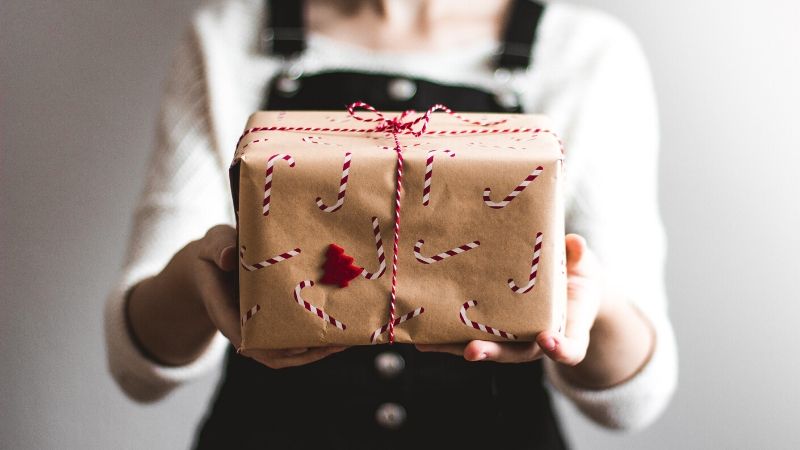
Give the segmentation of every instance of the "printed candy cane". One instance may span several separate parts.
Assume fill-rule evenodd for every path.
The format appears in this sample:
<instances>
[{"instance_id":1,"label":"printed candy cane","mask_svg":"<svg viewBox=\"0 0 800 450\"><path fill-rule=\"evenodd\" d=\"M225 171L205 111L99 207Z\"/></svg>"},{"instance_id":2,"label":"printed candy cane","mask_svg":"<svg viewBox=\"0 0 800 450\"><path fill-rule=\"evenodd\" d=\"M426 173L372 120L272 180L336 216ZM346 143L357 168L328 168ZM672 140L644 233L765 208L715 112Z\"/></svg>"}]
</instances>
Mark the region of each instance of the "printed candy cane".
<instances>
[{"instance_id":1,"label":"printed candy cane","mask_svg":"<svg viewBox=\"0 0 800 450\"><path fill-rule=\"evenodd\" d=\"M288 162L290 167L295 167L295 161L290 154L275 154L268 159L265 177L264 197L263 204L263 215L268 217L270 209L270 204L272 181L275 159L277 158L282 159Z\"/></svg>"},{"instance_id":2,"label":"printed candy cane","mask_svg":"<svg viewBox=\"0 0 800 450\"><path fill-rule=\"evenodd\" d=\"M461 308L459 317L462 323L475 329L501 337L508 339L514 340L518 339L515 335L471 320L466 317L466 310L473 306L477 306L477 301L471 300L464 303Z\"/></svg>"},{"instance_id":3,"label":"printed candy cane","mask_svg":"<svg viewBox=\"0 0 800 450\"><path fill-rule=\"evenodd\" d=\"M296 248L290 251L278 255L260 262L251 265L246 263L244 259L246 248L243 244L240 249L240 265L247 271L253 271L270 266L291 258L300 254L301 252L301 248Z\"/></svg>"},{"instance_id":4,"label":"printed candy cane","mask_svg":"<svg viewBox=\"0 0 800 450\"><path fill-rule=\"evenodd\" d=\"M386 268L386 264L383 245L379 225L378 217L372 217L372 223L379 265L378 271L374 273L369 273L366 269L362 269L361 276L369 280L374 280L380 278L385 272Z\"/></svg>"},{"instance_id":5,"label":"printed candy cane","mask_svg":"<svg viewBox=\"0 0 800 450\"><path fill-rule=\"evenodd\" d=\"M259 304L257 304L254 306L245 313L241 318L241 326L244 327L245 323L248 321L261 309Z\"/></svg>"},{"instance_id":6,"label":"printed candy cane","mask_svg":"<svg viewBox=\"0 0 800 450\"><path fill-rule=\"evenodd\" d=\"M451 158L456 156L456 153L451 150L446 149L444 150L429 150L427 153L426 169L424 177L423 195L422 202L423 206L427 206L429 204L431 187L432 177L432 173L434 157L434 152L440 151L444 153L448 153Z\"/></svg>"},{"instance_id":7,"label":"printed candy cane","mask_svg":"<svg viewBox=\"0 0 800 450\"><path fill-rule=\"evenodd\" d=\"M313 314L314 314L323 320L330 323L341 330L346 330L346 325L334 318L330 316L321 309L316 307L305 300L301 296L301 290L306 287L313 287L315 283L311 280L303 280L294 288L294 297L297 303Z\"/></svg>"},{"instance_id":8,"label":"printed candy cane","mask_svg":"<svg viewBox=\"0 0 800 450\"><path fill-rule=\"evenodd\" d=\"M540 175L543 170L543 166L539 166L530 174L517 186L515 187L513 191L500 202L495 202L491 201L491 190L488 186L483 193L483 199L486 205L494 209L504 208L515 198L534 180Z\"/></svg>"},{"instance_id":9,"label":"printed candy cane","mask_svg":"<svg viewBox=\"0 0 800 450\"><path fill-rule=\"evenodd\" d=\"M535 285L543 237L543 233L539 232L536 236L530 274L528 284L520 287L516 285L512 278L508 278L508 285L513 292L520 294L524 294L530 291Z\"/></svg>"},{"instance_id":10,"label":"printed candy cane","mask_svg":"<svg viewBox=\"0 0 800 450\"><path fill-rule=\"evenodd\" d=\"M343 164L337 201L334 205L328 206L323 203L321 197L317 197L316 202L318 206L322 211L330 213L334 212L341 208L343 204L346 193L347 183L351 161L351 153L346 151Z\"/></svg>"},{"instance_id":11,"label":"printed candy cane","mask_svg":"<svg viewBox=\"0 0 800 450\"><path fill-rule=\"evenodd\" d=\"M243 146L237 149L234 155L234 157L231 163L231 167L237 164L245 152L246 149L251 145L259 143L266 142L270 139L266 138L262 138L260 139L256 139L247 143Z\"/></svg>"},{"instance_id":12,"label":"printed candy cane","mask_svg":"<svg viewBox=\"0 0 800 450\"><path fill-rule=\"evenodd\" d=\"M394 326L397 326L402 323L420 315L426 310L422 307L420 307L398 318L394 319ZM389 323L386 323L374 331L371 336L371 343L375 344L379 336L387 331L389 327Z\"/></svg>"},{"instance_id":13,"label":"printed candy cane","mask_svg":"<svg viewBox=\"0 0 800 450\"><path fill-rule=\"evenodd\" d=\"M416 242L414 249L414 255L419 262L425 264L431 264L470 250L476 248L480 245L480 241L473 241L430 257L425 257L420 254L421 248L425 241L421 239Z\"/></svg>"}]
</instances>

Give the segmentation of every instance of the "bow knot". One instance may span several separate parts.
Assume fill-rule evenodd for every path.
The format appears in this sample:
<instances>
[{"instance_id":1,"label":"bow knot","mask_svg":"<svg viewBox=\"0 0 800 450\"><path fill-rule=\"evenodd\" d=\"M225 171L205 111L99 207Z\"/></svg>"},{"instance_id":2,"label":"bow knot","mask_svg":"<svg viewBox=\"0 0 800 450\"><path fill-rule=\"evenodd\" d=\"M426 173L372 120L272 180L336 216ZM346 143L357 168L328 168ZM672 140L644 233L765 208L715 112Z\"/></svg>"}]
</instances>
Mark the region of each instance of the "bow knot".
<instances>
[{"instance_id":1,"label":"bow knot","mask_svg":"<svg viewBox=\"0 0 800 450\"><path fill-rule=\"evenodd\" d=\"M388 119L379 111L367 103L361 102L355 102L347 107L349 114L356 120L367 122L378 122L373 131L382 132L387 132L393 134L411 134L417 137L424 133L430 118L430 114L433 108L423 115L413 120L405 120L408 116L416 112L413 110L407 110L396 116ZM363 109L368 111L377 116L373 118L360 116L355 109ZM417 131L413 127L422 122L422 126Z\"/></svg>"},{"instance_id":2,"label":"bow knot","mask_svg":"<svg viewBox=\"0 0 800 450\"><path fill-rule=\"evenodd\" d=\"M474 125L487 126L497 125L506 122L506 120L488 121L476 121L467 119L451 110L447 107L441 104L434 105L415 119L411 120L405 120L409 115L417 113L413 110L407 110L395 117L388 119L379 111L370 105L361 101L350 104L347 107L349 114L356 120L367 122L379 122L373 130L380 132L388 132L396 136L398 134L410 134L416 137L425 134L433 113L437 111L442 111L454 117L463 122ZM377 117L363 117L356 112L356 109L363 109L369 111Z\"/></svg>"},{"instance_id":3,"label":"bow knot","mask_svg":"<svg viewBox=\"0 0 800 450\"><path fill-rule=\"evenodd\" d=\"M391 119L385 119L377 125L375 129L376 131L387 132L394 134L404 132L408 130L412 130L412 134L415 134L412 129L413 122L403 122L403 115L395 117Z\"/></svg>"}]
</instances>

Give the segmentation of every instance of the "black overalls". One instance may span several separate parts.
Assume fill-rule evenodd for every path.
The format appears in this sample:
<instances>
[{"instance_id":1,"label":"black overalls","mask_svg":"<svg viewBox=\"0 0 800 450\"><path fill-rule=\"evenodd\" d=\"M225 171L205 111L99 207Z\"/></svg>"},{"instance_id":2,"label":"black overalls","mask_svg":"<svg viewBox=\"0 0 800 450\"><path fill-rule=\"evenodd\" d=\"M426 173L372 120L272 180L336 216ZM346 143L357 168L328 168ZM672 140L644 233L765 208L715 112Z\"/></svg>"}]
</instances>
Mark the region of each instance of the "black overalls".
<instances>
[{"instance_id":1,"label":"black overalls","mask_svg":"<svg viewBox=\"0 0 800 450\"><path fill-rule=\"evenodd\" d=\"M196 440L197 449L290 449L299 448L342 449L492 449L560 449L565 447L548 395L542 383L542 363L506 364L490 362L467 362L461 357L447 354L419 352L410 344L353 347L306 366L274 370L232 352L228 354L225 373L211 410ZM460 112L519 112L519 101L509 92L491 93L463 87L447 86L423 80L376 74L331 72L302 77L288 69L272 81L263 108L274 110L342 110L345 105L360 99L383 111L424 110L436 103L443 103ZM530 52L543 6L528 0L516 0L506 28L504 50L497 59L497 71L525 69L530 62ZM273 1L269 6L269 23L265 32L273 53L289 57L304 49L301 1Z\"/></svg>"}]
</instances>

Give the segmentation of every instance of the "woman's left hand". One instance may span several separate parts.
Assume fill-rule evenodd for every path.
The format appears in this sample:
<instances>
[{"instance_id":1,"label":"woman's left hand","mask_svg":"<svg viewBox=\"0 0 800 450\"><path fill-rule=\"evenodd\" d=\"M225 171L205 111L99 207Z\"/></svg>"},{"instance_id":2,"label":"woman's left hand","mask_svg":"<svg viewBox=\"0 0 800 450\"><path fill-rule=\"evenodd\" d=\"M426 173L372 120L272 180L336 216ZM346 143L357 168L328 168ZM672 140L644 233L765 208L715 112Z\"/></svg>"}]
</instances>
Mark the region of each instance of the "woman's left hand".
<instances>
[{"instance_id":1,"label":"woman's left hand","mask_svg":"<svg viewBox=\"0 0 800 450\"><path fill-rule=\"evenodd\" d=\"M546 356L559 363L570 366L578 365L585 357L589 344L590 334L600 307L602 296L602 285L598 262L588 247L584 238L575 234L566 235L567 270L567 288L568 298L566 327L563 334L555 331L543 331L537 337L535 342L515 343L474 340L466 344L417 344L416 349L425 352L445 352L461 356L470 361L492 361L514 363L531 361Z\"/></svg>"}]
</instances>

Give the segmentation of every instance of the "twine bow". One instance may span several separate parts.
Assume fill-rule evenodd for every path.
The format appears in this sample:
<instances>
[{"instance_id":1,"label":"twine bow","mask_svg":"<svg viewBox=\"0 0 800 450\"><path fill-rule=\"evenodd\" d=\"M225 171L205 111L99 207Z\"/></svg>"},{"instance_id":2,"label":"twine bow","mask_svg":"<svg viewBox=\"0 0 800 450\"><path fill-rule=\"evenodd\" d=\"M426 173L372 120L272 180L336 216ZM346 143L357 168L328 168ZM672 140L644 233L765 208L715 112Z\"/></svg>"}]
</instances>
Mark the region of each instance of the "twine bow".
<instances>
[{"instance_id":1,"label":"twine bow","mask_svg":"<svg viewBox=\"0 0 800 450\"><path fill-rule=\"evenodd\" d=\"M368 104L360 101L357 101L347 106L347 110L352 117L357 120L367 122L379 122L373 131L380 132L387 132L393 134L410 134L417 138L426 133L433 112L442 111L458 119L463 122L474 125L485 126L497 125L506 122L505 120L491 121L472 121L454 112L449 108L441 104L436 104L431 107L424 113L415 119L411 120L406 120L407 117L417 112L413 110L407 110L389 120L380 111ZM368 111L377 116L374 118L364 117L358 114L356 110L360 108Z\"/></svg>"}]
</instances>

